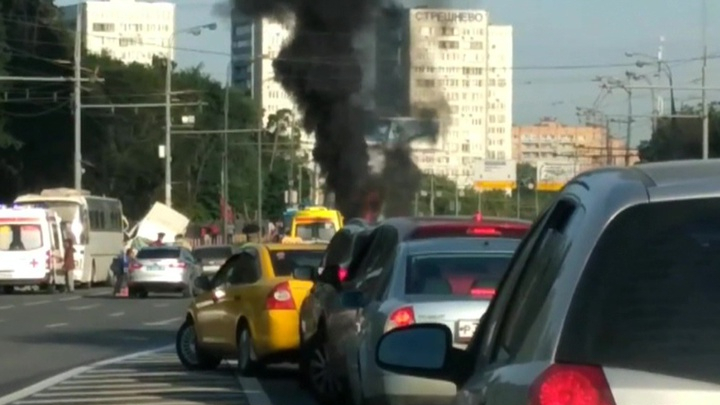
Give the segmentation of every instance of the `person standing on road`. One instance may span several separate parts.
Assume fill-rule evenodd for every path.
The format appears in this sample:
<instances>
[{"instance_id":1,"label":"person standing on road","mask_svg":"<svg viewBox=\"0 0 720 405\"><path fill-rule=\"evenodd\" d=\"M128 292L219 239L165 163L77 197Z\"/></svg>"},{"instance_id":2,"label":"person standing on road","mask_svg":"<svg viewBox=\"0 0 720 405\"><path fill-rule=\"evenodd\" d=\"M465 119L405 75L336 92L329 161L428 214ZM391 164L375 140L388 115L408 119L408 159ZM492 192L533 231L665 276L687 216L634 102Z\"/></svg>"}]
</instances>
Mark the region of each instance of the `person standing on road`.
<instances>
[{"instance_id":1,"label":"person standing on road","mask_svg":"<svg viewBox=\"0 0 720 405\"><path fill-rule=\"evenodd\" d=\"M165 246L163 241L165 236L165 233L163 232L159 232L156 240L150 244L150 246L157 247Z\"/></svg>"},{"instance_id":2,"label":"person standing on road","mask_svg":"<svg viewBox=\"0 0 720 405\"><path fill-rule=\"evenodd\" d=\"M75 251L72 238L67 238L65 241L65 247L63 264L63 268L65 275L65 292L74 292L74 281L75 259L74 257Z\"/></svg>"}]
</instances>

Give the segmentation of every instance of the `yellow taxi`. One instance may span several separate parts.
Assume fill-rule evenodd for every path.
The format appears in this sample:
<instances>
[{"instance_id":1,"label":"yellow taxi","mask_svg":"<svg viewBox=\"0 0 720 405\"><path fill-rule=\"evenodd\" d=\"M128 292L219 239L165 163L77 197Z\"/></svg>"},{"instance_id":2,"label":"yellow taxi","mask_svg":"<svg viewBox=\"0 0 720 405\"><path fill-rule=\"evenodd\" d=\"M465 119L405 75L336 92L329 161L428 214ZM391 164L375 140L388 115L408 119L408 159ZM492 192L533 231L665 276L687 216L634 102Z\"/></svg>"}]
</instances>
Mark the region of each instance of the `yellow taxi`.
<instances>
[{"instance_id":1,"label":"yellow taxi","mask_svg":"<svg viewBox=\"0 0 720 405\"><path fill-rule=\"evenodd\" d=\"M196 295L187 312L186 319L176 335L177 356L187 369L211 369L217 367L224 358L237 358L239 372L244 375L252 375L266 364L296 360L299 346L299 308L312 286L312 282L294 278L293 274L306 274L319 266L327 244L319 243L297 243L279 244L249 243L242 246L239 252L230 257L212 277L200 276L194 282Z\"/></svg>"},{"instance_id":2,"label":"yellow taxi","mask_svg":"<svg viewBox=\"0 0 720 405\"><path fill-rule=\"evenodd\" d=\"M315 207L309 207L297 212L293 218L289 235L290 238L295 238L305 240L318 240L329 241L332 237L343 225L343 217L339 211L320 206Z\"/></svg>"}]
</instances>

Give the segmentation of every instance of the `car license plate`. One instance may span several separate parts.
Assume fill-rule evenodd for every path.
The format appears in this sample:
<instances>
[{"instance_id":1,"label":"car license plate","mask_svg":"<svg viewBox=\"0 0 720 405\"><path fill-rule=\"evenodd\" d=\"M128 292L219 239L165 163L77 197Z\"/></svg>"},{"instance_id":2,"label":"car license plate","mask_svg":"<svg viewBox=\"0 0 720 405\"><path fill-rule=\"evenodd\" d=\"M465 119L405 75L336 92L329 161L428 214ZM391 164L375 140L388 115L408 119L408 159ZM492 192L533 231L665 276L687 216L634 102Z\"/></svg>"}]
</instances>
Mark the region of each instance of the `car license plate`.
<instances>
[{"instance_id":1,"label":"car license plate","mask_svg":"<svg viewBox=\"0 0 720 405\"><path fill-rule=\"evenodd\" d=\"M148 265L147 268L150 271L155 271L162 270L162 266L158 265Z\"/></svg>"},{"instance_id":2,"label":"car license plate","mask_svg":"<svg viewBox=\"0 0 720 405\"><path fill-rule=\"evenodd\" d=\"M468 320L462 320L457 322L457 340L462 341L469 341L472 337L478 324L478 321Z\"/></svg>"}]
</instances>

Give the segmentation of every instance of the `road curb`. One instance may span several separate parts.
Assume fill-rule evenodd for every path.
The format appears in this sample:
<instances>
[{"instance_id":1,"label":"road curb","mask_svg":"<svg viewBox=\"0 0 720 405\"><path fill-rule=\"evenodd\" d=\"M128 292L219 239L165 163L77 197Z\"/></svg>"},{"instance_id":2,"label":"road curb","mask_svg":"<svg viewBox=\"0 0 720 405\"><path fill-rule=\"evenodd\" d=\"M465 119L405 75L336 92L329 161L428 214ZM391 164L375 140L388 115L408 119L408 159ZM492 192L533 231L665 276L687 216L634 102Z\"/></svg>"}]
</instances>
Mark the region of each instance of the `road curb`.
<instances>
[{"instance_id":1,"label":"road curb","mask_svg":"<svg viewBox=\"0 0 720 405\"><path fill-rule=\"evenodd\" d=\"M146 350L103 360L92 363L88 365L77 367L55 375L39 382L14 392L0 398L0 405L8 405L12 403L26 398L55 385L91 370L108 365L167 350L174 348L175 344L171 344L149 350Z\"/></svg>"}]
</instances>

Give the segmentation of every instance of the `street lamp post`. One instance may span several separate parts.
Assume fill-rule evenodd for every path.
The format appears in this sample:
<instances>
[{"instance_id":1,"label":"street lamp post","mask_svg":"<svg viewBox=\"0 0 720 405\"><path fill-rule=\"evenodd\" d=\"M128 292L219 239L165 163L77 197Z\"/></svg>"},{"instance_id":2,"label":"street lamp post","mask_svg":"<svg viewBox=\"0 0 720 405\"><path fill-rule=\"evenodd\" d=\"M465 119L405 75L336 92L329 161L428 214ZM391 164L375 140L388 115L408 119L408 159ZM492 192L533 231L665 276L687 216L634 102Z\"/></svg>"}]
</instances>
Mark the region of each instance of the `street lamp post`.
<instances>
[{"instance_id":1,"label":"street lamp post","mask_svg":"<svg viewBox=\"0 0 720 405\"><path fill-rule=\"evenodd\" d=\"M175 38L178 34L185 33L189 33L196 36L201 34L203 30L214 30L218 27L216 23L209 23L175 31L170 34L167 44L166 63L165 92L165 204L172 208L172 169L171 164L172 160L171 143L172 119L171 107L172 85L172 76L173 58L171 57L174 46Z\"/></svg>"}]
</instances>

